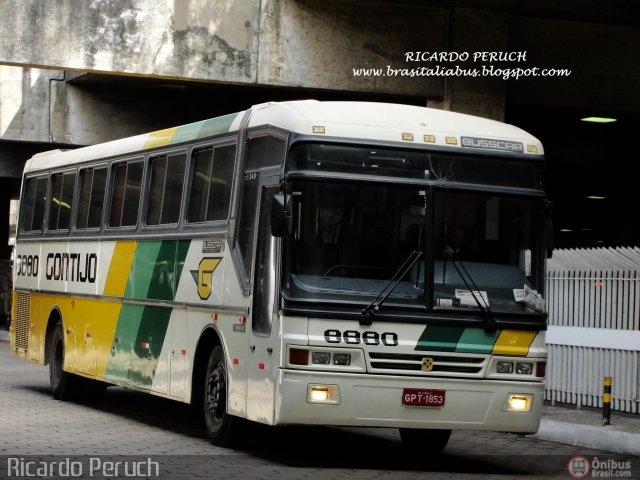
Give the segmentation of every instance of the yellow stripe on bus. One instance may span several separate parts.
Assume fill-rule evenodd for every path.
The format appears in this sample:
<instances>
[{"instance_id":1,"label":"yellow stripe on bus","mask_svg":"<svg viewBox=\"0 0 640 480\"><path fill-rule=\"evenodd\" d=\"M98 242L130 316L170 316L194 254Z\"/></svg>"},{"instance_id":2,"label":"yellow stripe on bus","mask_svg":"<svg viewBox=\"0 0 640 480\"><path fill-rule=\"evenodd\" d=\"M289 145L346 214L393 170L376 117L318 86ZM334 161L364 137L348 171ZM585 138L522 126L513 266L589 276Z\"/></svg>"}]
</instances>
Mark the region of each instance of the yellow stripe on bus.
<instances>
[{"instance_id":1,"label":"yellow stripe on bus","mask_svg":"<svg viewBox=\"0 0 640 480\"><path fill-rule=\"evenodd\" d=\"M502 330L493 347L492 355L504 355L525 356L528 354L529 348L538 333L534 331Z\"/></svg>"},{"instance_id":2,"label":"yellow stripe on bus","mask_svg":"<svg viewBox=\"0 0 640 480\"><path fill-rule=\"evenodd\" d=\"M178 127L175 127L157 131L151 133L145 143L144 148L146 149L170 144L174 136L178 129Z\"/></svg>"},{"instance_id":3,"label":"yellow stripe on bus","mask_svg":"<svg viewBox=\"0 0 640 480\"><path fill-rule=\"evenodd\" d=\"M87 301L82 310L94 320L93 327L96 355L95 359L96 363L96 379L105 380L105 374L111 354L116 329L122 304L118 302L92 301Z\"/></svg>"},{"instance_id":4,"label":"yellow stripe on bus","mask_svg":"<svg viewBox=\"0 0 640 480\"><path fill-rule=\"evenodd\" d=\"M137 241L118 241L115 247L106 281L103 295L110 296L124 296L126 286L137 245Z\"/></svg>"}]
</instances>

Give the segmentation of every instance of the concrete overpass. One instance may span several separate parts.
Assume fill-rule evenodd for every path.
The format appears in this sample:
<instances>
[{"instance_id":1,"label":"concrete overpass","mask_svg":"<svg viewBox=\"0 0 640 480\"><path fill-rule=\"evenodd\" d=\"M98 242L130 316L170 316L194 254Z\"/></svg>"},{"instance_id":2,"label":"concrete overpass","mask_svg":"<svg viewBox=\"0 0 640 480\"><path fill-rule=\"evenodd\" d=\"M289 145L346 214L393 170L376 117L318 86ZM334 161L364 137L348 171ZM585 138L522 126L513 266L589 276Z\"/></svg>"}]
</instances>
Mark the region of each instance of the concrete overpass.
<instances>
[{"instance_id":1,"label":"concrete overpass","mask_svg":"<svg viewBox=\"0 0 640 480\"><path fill-rule=\"evenodd\" d=\"M531 131L545 143L549 161L549 192L556 205L557 238L560 246L631 245L640 244L640 223L633 207L640 182L628 173L640 112L640 96L634 92L640 82L638 9L633 2L594 0L547 0L515 2L508 0L453 1L273 0L0 0L0 219L11 198L17 198L21 165L34 152L61 146L87 145L235 111L263 101L302 98L379 100L426 105L508 121ZM570 76L532 77L505 80L500 76L403 76L402 69L460 67L570 69ZM422 52L526 52L522 61L434 59ZM613 117L619 121L608 125L586 125L580 118L594 115ZM608 198L598 204L585 198L594 193ZM0 238L7 237L5 222L0 221ZM1 239L0 258L9 256ZM359 69L379 69L383 75Z\"/></svg>"}]
</instances>

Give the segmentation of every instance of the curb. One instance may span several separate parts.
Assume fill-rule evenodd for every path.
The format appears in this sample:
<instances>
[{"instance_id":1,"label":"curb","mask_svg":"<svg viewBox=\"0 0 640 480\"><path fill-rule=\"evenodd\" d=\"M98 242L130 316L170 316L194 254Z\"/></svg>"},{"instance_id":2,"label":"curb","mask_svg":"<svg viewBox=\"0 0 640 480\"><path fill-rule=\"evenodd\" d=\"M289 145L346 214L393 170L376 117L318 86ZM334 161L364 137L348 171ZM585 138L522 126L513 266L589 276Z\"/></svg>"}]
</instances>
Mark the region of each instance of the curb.
<instances>
[{"instance_id":1,"label":"curb","mask_svg":"<svg viewBox=\"0 0 640 480\"><path fill-rule=\"evenodd\" d=\"M553 441L566 444L595 448L623 454L636 455L640 455L640 434L636 433L631 433L610 429L610 427L600 427L543 419L541 421L539 431L530 437L545 440Z\"/></svg>"}]
</instances>

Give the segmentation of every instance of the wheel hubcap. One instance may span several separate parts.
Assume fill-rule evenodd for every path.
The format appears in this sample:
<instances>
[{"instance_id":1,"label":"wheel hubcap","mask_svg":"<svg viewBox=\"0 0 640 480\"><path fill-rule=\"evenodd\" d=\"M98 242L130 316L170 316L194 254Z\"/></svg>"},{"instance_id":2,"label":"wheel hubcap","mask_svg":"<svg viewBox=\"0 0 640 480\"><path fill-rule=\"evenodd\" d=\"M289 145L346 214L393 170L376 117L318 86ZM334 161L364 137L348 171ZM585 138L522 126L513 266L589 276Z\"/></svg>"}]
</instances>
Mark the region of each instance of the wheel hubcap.
<instances>
[{"instance_id":1,"label":"wheel hubcap","mask_svg":"<svg viewBox=\"0 0 640 480\"><path fill-rule=\"evenodd\" d=\"M214 422L218 423L222 422L226 406L226 388L224 367L219 366L210 373L207 382L207 406L210 417Z\"/></svg>"}]
</instances>

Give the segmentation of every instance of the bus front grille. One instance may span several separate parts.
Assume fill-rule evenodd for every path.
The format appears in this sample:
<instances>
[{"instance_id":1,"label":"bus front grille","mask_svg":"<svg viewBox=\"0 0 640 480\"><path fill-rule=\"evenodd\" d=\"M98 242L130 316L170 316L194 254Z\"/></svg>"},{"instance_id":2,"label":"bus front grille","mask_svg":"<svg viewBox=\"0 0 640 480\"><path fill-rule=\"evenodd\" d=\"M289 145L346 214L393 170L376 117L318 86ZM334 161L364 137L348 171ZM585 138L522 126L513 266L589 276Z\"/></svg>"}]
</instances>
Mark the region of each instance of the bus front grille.
<instances>
[{"instance_id":1,"label":"bus front grille","mask_svg":"<svg viewBox=\"0 0 640 480\"><path fill-rule=\"evenodd\" d=\"M16 313L14 331L14 336L15 340L14 347L16 351L20 350L26 352L28 349L30 325L30 293L16 292L16 298L17 302L16 309Z\"/></svg>"},{"instance_id":2,"label":"bus front grille","mask_svg":"<svg viewBox=\"0 0 640 480\"><path fill-rule=\"evenodd\" d=\"M392 353L370 352L369 357L371 371L375 373L389 373L434 376L452 376L479 377L483 376L488 362L488 356L456 354L449 354L445 352L426 352L418 354L400 354Z\"/></svg>"}]
</instances>

